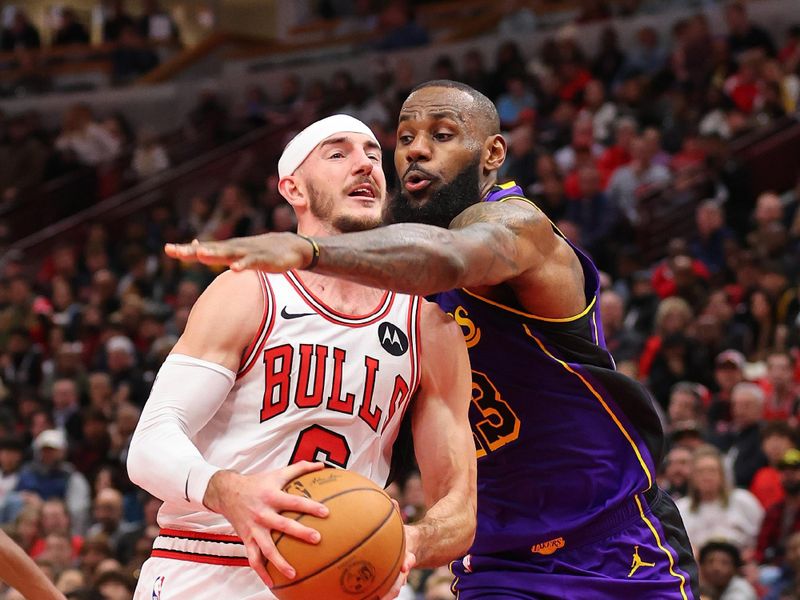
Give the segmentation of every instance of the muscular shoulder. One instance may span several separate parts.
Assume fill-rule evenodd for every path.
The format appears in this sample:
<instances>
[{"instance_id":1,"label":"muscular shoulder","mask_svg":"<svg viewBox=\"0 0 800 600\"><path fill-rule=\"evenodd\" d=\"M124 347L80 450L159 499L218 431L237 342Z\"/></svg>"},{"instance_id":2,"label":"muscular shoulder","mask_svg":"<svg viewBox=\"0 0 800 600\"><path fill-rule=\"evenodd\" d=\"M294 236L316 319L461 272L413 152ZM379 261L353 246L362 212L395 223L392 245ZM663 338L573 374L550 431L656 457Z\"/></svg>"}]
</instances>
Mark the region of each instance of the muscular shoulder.
<instances>
[{"instance_id":1,"label":"muscular shoulder","mask_svg":"<svg viewBox=\"0 0 800 600\"><path fill-rule=\"evenodd\" d=\"M430 362L439 363L442 358L442 353L455 356L462 348L466 356L466 347L461 330L452 317L441 310L437 304L423 300L420 315L420 328L422 341L421 350L421 359L424 365Z\"/></svg>"},{"instance_id":2,"label":"muscular shoulder","mask_svg":"<svg viewBox=\"0 0 800 600\"><path fill-rule=\"evenodd\" d=\"M192 308L186 329L172 352L186 354L220 364L234 371L237 369L242 352L256 333L264 306L264 300L258 272L252 271L234 272L226 271L217 277L203 293Z\"/></svg>"},{"instance_id":3,"label":"muscular shoulder","mask_svg":"<svg viewBox=\"0 0 800 600\"><path fill-rule=\"evenodd\" d=\"M551 232L551 225L548 219L541 210L532 203L521 199L510 199L503 202L479 202L466 209L454 218L450 225L450 229L459 229L478 224L491 224L505 227L517 233L523 233L532 232L540 229L546 232Z\"/></svg>"}]
</instances>

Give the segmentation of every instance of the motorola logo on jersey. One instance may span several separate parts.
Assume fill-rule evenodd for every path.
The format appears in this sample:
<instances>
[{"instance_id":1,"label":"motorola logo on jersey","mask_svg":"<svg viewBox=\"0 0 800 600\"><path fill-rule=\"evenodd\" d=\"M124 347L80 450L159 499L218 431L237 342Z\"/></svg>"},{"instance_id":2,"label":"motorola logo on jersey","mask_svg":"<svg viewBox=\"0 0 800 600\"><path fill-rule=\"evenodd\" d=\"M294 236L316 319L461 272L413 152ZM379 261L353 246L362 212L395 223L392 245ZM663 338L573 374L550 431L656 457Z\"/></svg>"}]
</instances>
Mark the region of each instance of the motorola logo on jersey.
<instances>
[{"instance_id":1,"label":"motorola logo on jersey","mask_svg":"<svg viewBox=\"0 0 800 600\"><path fill-rule=\"evenodd\" d=\"M384 322L379 325L378 336L382 347L390 354L394 356L401 356L408 351L409 344L408 339L404 332L391 323Z\"/></svg>"}]
</instances>

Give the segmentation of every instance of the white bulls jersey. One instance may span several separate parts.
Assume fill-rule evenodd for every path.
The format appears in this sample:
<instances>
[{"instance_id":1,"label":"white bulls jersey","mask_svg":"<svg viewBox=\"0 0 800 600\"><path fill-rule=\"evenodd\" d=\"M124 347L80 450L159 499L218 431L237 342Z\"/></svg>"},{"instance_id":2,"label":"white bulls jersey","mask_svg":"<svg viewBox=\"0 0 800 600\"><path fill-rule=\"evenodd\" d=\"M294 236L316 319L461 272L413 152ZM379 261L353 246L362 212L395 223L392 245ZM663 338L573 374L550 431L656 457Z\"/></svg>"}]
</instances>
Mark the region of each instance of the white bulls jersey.
<instances>
[{"instance_id":1,"label":"white bulls jersey","mask_svg":"<svg viewBox=\"0 0 800 600\"><path fill-rule=\"evenodd\" d=\"M371 314L360 316L343 315L330 308L308 291L294 273L279 275L258 273L264 296L264 312L257 335L244 353L234 386L218 411L192 440L209 464L247 474L274 470L302 460L321 461L357 472L384 486L389 475L393 444L420 379L419 338L420 298L387 291ZM186 511L185 506L168 502L162 506L158 520L162 528L232 535L233 529L223 516L214 513Z\"/></svg>"}]
</instances>

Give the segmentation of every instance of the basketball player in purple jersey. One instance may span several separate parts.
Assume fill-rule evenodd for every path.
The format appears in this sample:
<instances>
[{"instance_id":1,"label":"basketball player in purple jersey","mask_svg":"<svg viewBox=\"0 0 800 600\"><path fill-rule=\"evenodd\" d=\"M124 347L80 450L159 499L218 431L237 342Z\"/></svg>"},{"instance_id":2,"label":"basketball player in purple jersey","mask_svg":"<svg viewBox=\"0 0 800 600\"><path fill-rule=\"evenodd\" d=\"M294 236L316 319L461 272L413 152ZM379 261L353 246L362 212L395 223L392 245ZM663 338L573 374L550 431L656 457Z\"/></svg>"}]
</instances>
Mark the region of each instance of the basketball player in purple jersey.
<instances>
[{"instance_id":1,"label":"basketball player in purple jersey","mask_svg":"<svg viewBox=\"0 0 800 600\"><path fill-rule=\"evenodd\" d=\"M656 486L655 473L662 458L663 434L649 394L642 386L617 372L605 345L597 308L599 275L591 260L572 245L514 184L497 185L497 173L507 154L495 107L486 97L464 84L436 80L417 87L402 106L397 134L396 167L403 189L390 205L388 219L395 224L376 230L317 239L319 255L314 271L412 294L431 295L463 328L473 369L473 394L470 416L478 458L478 530L470 554L452 565L459 599L698 600L696 567L682 522L673 501ZM291 234L271 234L222 242L167 247L171 256L271 271L307 267L314 259L309 241Z\"/></svg>"}]
</instances>

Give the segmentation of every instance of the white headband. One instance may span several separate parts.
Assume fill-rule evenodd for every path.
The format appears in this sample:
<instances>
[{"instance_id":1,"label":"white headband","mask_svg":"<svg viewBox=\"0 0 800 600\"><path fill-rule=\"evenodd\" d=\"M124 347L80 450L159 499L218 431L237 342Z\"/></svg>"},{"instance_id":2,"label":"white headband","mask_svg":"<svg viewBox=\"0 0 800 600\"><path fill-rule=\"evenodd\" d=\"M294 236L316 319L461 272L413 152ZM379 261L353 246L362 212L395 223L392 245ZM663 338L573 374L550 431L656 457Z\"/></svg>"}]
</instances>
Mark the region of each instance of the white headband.
<instances>
[{"instance_id":1,"label":"white headband","mask_svg":"<svg viewBox=\"0 0 800 600\"><path fill-rule=\"evenodd\" d=\"M380 147L378 140L366 124L348 115L338 114L320 120L310 125L295 136L286 146L278 162L278 173L280 178L292 175L319 143L335 133L349 132L360 133L368 136Z\"/></svg>"}]
</instances>

